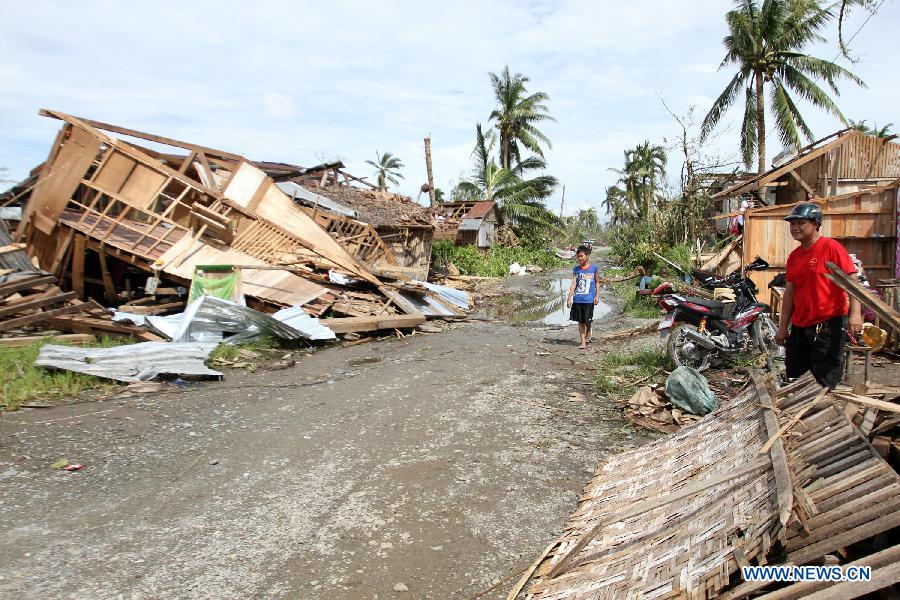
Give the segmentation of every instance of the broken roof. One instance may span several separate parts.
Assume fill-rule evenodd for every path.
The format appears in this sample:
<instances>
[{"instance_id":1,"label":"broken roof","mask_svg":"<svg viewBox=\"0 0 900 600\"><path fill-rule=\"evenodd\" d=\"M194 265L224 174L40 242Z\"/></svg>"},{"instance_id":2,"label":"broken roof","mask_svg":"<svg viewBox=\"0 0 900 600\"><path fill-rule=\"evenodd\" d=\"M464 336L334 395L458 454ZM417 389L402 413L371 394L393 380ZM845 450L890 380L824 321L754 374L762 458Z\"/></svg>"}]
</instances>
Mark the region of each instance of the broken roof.
<instances>
[{"instance_id":1,"label":"broken roof","mask_svg":"<svg viewBox=\"0 0 900 600\"><path fill-rule=\"evenodd\" d=\"M396 226L431 227L432 223L429 209L407 197L378 190L366 190L344 185L334 186L316 187L310 188L314 193L324 196L344 206L351 208L356 211L360 220L376 227L389 226Z\"/></svg>"},{"instance_id":2,"label":"broken roof","mask_svg":"<svg viewBox=\"0 0 900 600\"><path fill-rule=\"evenodd\" d=\"M843 129L821 139L801 149L795 157L763 173L741 182L713 195L713 198L730 197L757 190L793 171L805 164L820 157L826 153L852 143L859 145L859 149L847 162L852 162L857 175L868 173L872 179L880 179L900 177L900 145L890 141L894 136L887 138L877 138L852 129ZM851 176L847 179L868 179L864 176L856 177ZM845 164L843 171L849 167ZM838 178L846 178L839 174Z\"/></svg>"},{"instance_id":3,"label":"broken roof","mask_svg":"<svg viewBox=\"0 0 900 600\"><path fill-rule=\"evenodd\" d=\"M462 218L465 219L478 219L486 217L495 207L495 201L477 201L474 205Z\"/></svg>"}]
</instances>

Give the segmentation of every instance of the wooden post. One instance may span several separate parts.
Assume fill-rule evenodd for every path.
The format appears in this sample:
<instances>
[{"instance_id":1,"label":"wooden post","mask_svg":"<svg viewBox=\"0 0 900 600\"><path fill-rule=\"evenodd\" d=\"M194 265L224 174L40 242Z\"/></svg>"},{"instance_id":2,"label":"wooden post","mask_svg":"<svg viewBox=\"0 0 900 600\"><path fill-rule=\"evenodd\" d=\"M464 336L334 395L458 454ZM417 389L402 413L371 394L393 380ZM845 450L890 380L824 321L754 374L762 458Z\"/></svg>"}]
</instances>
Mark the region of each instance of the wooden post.
<instances>
[{"instance_id":1,"label":"wooden post","mask_svg":"<svg viewBox=\"0 0 900 600\"><path fill-rule=\"evenodd\" d=\"M118 305L118 294L116 290L109 271L105 249L105 245L101 244L98 251L99 260L101 268L101 274L106 300L112 305Z\"/></svg>"},{"instance_id":2,"label":"wooden post","mask_svg":"<svg viewBox=\"0 0 900 600\"><path fill-rule=\"evenodd\" d=\"M72 276L71 288L80 300L84 300L84 266L86 247L86 237L77 234L74 238L74 245L71 276Z\"/></svg>"},{"instance_id":3,"label":"wooden post","mask_svg":"<svg viewBox=\"0 0 900 600\"><path fill-rule=\"evenodd\" d=\"M427 175L429 190L430 207L435 208L436 204L436 200L433 179L433 175L431 153L431 140L429 135L424 138L425 148L425 155Z\"/></svg>"},{"instance_id":4,"label":"wooden post","mask_svg":"<svg viewBox=\"0 0 900 600\"><path fill-rule=\"evenodd\" d=\"M560 211L559 217L561 222L563 216L563 211L565 195L565 185L563 185L562 188Z\"/></svg>"}]
</instances>

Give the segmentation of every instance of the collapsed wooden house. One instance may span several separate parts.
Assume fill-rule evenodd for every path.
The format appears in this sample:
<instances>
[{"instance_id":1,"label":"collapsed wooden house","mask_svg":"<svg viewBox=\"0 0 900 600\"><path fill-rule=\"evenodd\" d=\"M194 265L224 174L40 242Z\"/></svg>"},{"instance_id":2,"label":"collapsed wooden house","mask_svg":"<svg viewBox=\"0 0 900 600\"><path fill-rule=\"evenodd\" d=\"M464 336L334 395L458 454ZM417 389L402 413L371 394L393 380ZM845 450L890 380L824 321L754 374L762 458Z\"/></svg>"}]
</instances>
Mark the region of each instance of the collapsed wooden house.
<instances>
[{"instance_id":1,"label":"collapsed wooden house","mask_svg":"<svg viewBox=\"0 0 900 600\"><path fill-rule=\"evenodd\" d=\"M301 306L309 315L320 316L327 310L356 320L335 327L347 331L415 326L426 318L409 303L390 295L427 297L430 303L443 306L441 299L426 289L386 280L375 274L380 268L399 264L395 255L370 225L338 215L329 215L300 206L263 171L240 155L44 109L40 114L64 121L45 164L34 175L35 179L16 191L14 198L22 213L15 234L39 268L57 278L61 286L84 300L87 287L100 288L109 306L122 305L141 293L149 293L142 280L148 276L169 281L173 286L189 286L196 268L207 265L234 265L242 270L242 290L250 306L267 312L285 306ZM132 140L145 140L174 150L163 152L139 145ZM446 316L460 316L460 309L447 305ZM94 267L98 277L87 273Z\"/></svg>"},{"instance_id":2,"label":"collapsed wooden house","mask_svg":"<svg viewBox=\"0 0 900 600\"><path fill-rule=\"evenodd\" d=\"M764 173L730 187L712 197L726 202L761 194L766 204L744 212L742 242L733 246L732 254L726 253L718 257L718 262L703 267L733 266L735 255L745 264L760 256L770 263L770 271L753 271L751 277L760 289L760 301L769 302L772 296L767 286L777 274L783 271L788 254L798 245L791 237L783 219L796 203L809 201L821 204L823 211L822 233L839 241L860 259L871 281L896 278L897 269L897 198L900 187L900 145L887 138L878 138L853 130L842 130L818 141ZM714 218L734 217L740 213L730 212Z\"/></svg>"},{"instance_id":3,"label":"collapsed wooden house","mask_svg":"<svg viewBox=\"0 0 900 600\"><path fill-rule=\"evenodd\" d=\"M546 549L507 597L547 600L617 598L744 598L771 585L764 581L742 581L741 567L780 564L806 565L846 547L846 561L873 566L873 583L854 582L849 592L843 583L796 584L773 592L771 597L796 598L832 585L830 598L850 598L900 581L900 546L876 549L861 543L900 525L900 477L869 444L835 399L809 375L777 391L760 373L754 373L750 384L740 395L697 423L639 449L615 456L599 465L563 535Z\"/></svg>"},{"instance_id":4,"label":"collapsed wooden house","mask_svg":"<svg viewBox=\"0 0 900 600\"><path fill-rule=\"evenodd\" d=\"M499 217L496 203L492 201L460 201L442 204L437 212L437 223L435 235L435 239L454 241L456 245L472 245L482 249L486 249L492 246L495 240L496 230L499 224Z\"/></svg>"},{"instance_id":5,"label":"collapsed wooden house","mask_svg":"<svg viewBox=\"0 0 900 600\"><path fill-rule=\"evenodd\" d=\"M341 161L307 168L279 163L256 163L278 182L278 186L296 201L328 231L337 231L346 244L356 244L373 249L378 258L373 264L393 272L401 272L420 280L425 280L428 275L434 226L429 209L407 197L381 190L361 178L347 173ZM362 230L368 227L384 244L375 252L375 236L367 235Z\"/></svg>"}]
</instances>

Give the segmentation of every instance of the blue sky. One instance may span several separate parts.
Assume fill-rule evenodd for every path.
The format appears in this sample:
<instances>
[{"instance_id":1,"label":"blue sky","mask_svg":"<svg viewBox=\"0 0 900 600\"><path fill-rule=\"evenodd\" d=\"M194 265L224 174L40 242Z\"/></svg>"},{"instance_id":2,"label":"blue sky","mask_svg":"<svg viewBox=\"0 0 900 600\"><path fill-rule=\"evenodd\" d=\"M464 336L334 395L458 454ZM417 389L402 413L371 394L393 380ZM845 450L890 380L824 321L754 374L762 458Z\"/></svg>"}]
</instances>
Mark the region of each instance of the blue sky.
<instances>
[{"instance_id":1,"label":"blue sky","mask_svg":"<svg viewBox=\"0 0 900 600\"><path fill-rule=\"evenodd\" d=\"M451 2L175 2L129 3L86 0L82 2L6 2L3 10L5 30L0 42L0 158L0 179L17 180L45 158L59 122L36 115L44 107L236 152L253 158L309 165L338 157L356 174L372 176L365 161L386 150L398 155L406 165L400 191L414 197L425 177L423 137L431 133L436 184L446 190L468 171L476 121L486 122L493 105L487 74L506 65L531 77L530 89L548 92L555 123L543 127L554 143L547 155L550 172L566 184L566 212L601 204L604 188L617 178L609 169L621 166L623 149L645 140L672 142L679 131L660 103L660 95L679 114L695 104L700 118L730 78L729 71L716 71L723 54L724 14L732 4L722 0L650 0L626 2L482 2L462 0ZM861 60L852 69L869 84L866 90L844 83L838 104L849 118L900 124L895 106L900 84L893 74L899 49L900 6L888 0L854 39L852 53ZM709 151L736 157L738 110L728 113ZM805 109L814 132L821 137L840 127L838 120L816 109ZM833 42L815 49L816 56L831 59L836 53L834 24L825 33ZM866 18L863 12L850 17L845 30L853 34ZM681 162L673 152L670 171L677 174ZM781 148L775 139L769 139L770 158ZM559 191L550 204L559 206Z\"/></svg>"}]
</instances>

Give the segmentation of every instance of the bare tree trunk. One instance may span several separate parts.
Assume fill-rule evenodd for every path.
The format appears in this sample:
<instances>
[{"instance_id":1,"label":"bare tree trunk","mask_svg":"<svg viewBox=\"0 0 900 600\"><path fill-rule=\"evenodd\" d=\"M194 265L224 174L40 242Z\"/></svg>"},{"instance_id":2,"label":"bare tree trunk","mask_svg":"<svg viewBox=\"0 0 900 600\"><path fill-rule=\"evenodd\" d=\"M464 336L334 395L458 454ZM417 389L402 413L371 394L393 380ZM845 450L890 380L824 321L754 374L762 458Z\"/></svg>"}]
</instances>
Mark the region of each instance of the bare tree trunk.
<instances>
[{"instance_id":1,"label":"bare tree trunk","mask_svg":"<svg viewBox=\"0 0 900 600\"><path fill-rule=\"evenodd\" d=\"M763 174L766 170L766 143L765 138L766 134L765 127L765 117L764 112L765 108L764 95L764 86L763 73L758 70L755 75L756 99L756 120L757 132L758 154L758 174Z\"/></svg>"},{"instance_id":2,"label":"bare tree trunk","mask_svg":"<svg viewBox=\"0 0 900 600\"><path fill-rule=\"evenodd\" d=\"M430 136L424 137L426 166L429 191L430 208L436 208L436 199L434 186L431 153L431 141Z\"/></svg>"}]
</instances>

